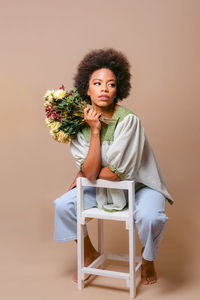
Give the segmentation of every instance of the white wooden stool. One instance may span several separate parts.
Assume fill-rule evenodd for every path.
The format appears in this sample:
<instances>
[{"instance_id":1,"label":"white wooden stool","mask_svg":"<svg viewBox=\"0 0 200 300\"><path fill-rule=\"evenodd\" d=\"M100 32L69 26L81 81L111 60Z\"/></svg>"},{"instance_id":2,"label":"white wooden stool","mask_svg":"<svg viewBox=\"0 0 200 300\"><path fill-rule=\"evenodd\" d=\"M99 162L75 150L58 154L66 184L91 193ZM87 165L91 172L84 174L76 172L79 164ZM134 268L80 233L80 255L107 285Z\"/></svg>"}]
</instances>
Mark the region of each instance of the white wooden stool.
<instances>
[{"instance_id":1,"label":"white wooden stool","mask_svg":"<svg viewBox=\"0 0 200 300\"><path fill-rule=\"evenodd\" d=\"M77 246L78 287L79 291L84 288L84 280L86 274L90 274L125 279L130 290L130 298L134 298L136 295L136 272L141 268L141 257L135 257L135 226L133 218L133 209L135 197L135 181L112 181L99 179L94 183L90 182L87 178L79 177L77 180ZM128 208L117 212L107 212L101 209L95 207L83 211L83 187L85 186L120 189L128 190ZM122 221L126 222L126 229L129 230L129 255L122 254L106 253L104 252L103 241L103 219ZM87 267L84 267L84 233L83 228L87 221L86 218L94 218L98 219L98 250L101 255ZM129 261L129 273L119 272L101 269L99 268L106 259L110 259L122 261ZM137 266L135 268L135 262L138 262Z\"/></svg>"}]
</instances>

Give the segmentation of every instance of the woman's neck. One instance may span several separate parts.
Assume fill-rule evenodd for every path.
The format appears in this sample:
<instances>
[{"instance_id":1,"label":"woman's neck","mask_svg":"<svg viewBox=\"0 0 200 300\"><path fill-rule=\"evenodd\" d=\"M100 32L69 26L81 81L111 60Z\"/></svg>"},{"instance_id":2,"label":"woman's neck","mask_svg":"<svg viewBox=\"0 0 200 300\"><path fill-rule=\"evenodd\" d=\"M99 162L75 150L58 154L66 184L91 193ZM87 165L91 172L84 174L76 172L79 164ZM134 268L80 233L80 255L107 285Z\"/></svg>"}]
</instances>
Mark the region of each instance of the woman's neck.
<instances>
[{"instance_id":1,"label":"woman's neck","mask_svg":"<svg viewBox=\"0 0 200 300\"><path fill-rule=\"evenodd\" d=\"M106 116L104 117L112 118L112 117L119 106L118 104L113 103L109 106L105 107L101 107L94 104L92 105L95 110L96 111L98 112L96 113L102 113L102 115Z\"/></svg>"}]
</instances>

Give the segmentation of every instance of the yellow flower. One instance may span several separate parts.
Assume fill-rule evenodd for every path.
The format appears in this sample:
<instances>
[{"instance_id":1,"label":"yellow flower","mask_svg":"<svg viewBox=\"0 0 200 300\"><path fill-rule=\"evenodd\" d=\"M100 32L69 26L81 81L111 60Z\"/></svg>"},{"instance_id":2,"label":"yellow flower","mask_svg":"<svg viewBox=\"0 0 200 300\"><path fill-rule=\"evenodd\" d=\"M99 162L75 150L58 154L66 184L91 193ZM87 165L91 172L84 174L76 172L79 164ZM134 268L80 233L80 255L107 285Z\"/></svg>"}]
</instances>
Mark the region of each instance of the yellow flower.
<instances>
[{"instance_id":1,"label":"yellow flower","mask_svg":"<svg viewBox=\"0 0 200 300\"><path fill-rule=\"evenodd\" d=\"M45 95L44 97L45 103L44 101L44 106L47 107L51 105L52 103L53 105L54 99L53 101L54 90L48 90Z\"/></svg>"},{"instance_id":2,"label":"yellow flower","mask_svg":"<svg viewBox=\"0 0 200 300\"><path fill-rule=\"evenodd\" d=\"M49 107L53 102L53 97L50 98L44 102L44 106L47 107Z\"/></svg>"},{"instance_id":3,"label":"yellow flower","mask_svg":"<svg viewBox=\"0 0 200 300\"><path fill-rule=\"evenodd\" d=\"M49 107L49 105L48 101L45 101L44 104L45 107Z\"/></svg>"},{"instance_id":4,"label":"yellow flower","mask_svg":"<svg viewBox=\"0 0 200 300\"><path fill-rule=\"evenodd\" d=\"M51 127L52 120L48 118L46 118L45 120L45 124L46 123L48 127Z\"/></svg>"},{"instance_id":5,"label":"yellow flower","mask_svg":"<svg viewBox=\"0 0 200 300\"><path fill-rule=\"evenodd\" d=\"M48 126L52 127L51 128L52 133L53 132L57 132L59 128L61 125L59 122L53 121L55 122L51 122Z\"/></svg>"},{"instance_id":6,"label":"yellow flower","mask_svg":"<svg viewBox=\"0 0 200 300\"><path fill-rule=\"evenodd\" d=\"M48 97L48 101L51 105L53 102L53 95L49 95Z\"/></svg>"},{"instance_id":7,"label":"yellow flower","mask_svg":"<svg viewBox=\"0 0 200 300\"><path fill-rule=\"evenodd\" d=\"M55 134L51 129L50 131L50 135L55 138L56 135Z\"/></svg>"},{"instance_id":8,"label":"yellow flower","mask_svg":"<svg viewBox=\"0 0 200 300\"><path fill-rule=\"evenodd\" d=\"M63 131L59 131L57 134L57 140L58 142L67 143L69 140L67 136Z\"/></svg>"},{"instance_id":9,"label":"yellow flower","mask_svg":"<svg viewBox=\"0 0 200 300\"><path fill-rule=\"evenodd\" d=\"M54 90L48 90L44 96L44 98L46 98L50 96L52 97L54 92Z\"/></svg>"},{"instance_id":10,"label":"yellow flower","mask_svg":"<svg viewBox=\"0 0 200 300\"><path fill-rule=\"evenodd\" d=\"M60 89L58 90L56 90L53 95L55 95L53 96L57 99L61 99L65 96L66 92L64 90Z\"/></svg>"}]
</instances>

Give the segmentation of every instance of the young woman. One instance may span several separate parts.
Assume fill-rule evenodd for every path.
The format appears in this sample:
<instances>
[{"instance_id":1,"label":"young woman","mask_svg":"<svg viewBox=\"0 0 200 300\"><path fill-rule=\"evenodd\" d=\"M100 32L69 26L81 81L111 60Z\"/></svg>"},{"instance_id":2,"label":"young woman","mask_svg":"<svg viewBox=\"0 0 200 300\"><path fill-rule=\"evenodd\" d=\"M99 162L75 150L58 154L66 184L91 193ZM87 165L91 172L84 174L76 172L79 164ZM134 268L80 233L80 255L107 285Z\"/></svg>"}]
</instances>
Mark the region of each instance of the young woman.
<instances>
[{"instance_id":1,"label":"young woman","mask_svg":"<svg viewBox=\"0 0 200 300\"><path fill-rule=\"evenodd\" d=\"M75 86L85 101L92 105L85 108L84 115L87 125L78 133L77 138L71 141L71 151L79 171L76 177L66 193L54 201L55 207L55 241L65 241L76 240L77 236L76 195L76 179L80 176L87 177L90 181L94 181L98 178L117 181L134 179L136 183L134 218L143 247L141 251L142 255L142 268L141 277L143 284L151 284L156 282L157 278L154 265L154 261L158 254L158 246L164 231L165 223L168 219L164 211L166 199L172 204L173 200L168 191L167 185L162 174L152 149L146 136L140 119L132 111L117 103L128 96L131 88L130 79L130 65L125 55L113 48L94 50L89 52L80 63L75 78ZM98 206L108 210L121 209L126 205L126 194L122 191L116 194L109 190L86 187L84 191L84 210L96 206L97 200ZM99 254L92 245L85 225L85 266L89 265ZM99 121L100 114L115 121L106 124ZM75 271L73 281L77 282L77 274Z\"/></svg>"}]
</instances>

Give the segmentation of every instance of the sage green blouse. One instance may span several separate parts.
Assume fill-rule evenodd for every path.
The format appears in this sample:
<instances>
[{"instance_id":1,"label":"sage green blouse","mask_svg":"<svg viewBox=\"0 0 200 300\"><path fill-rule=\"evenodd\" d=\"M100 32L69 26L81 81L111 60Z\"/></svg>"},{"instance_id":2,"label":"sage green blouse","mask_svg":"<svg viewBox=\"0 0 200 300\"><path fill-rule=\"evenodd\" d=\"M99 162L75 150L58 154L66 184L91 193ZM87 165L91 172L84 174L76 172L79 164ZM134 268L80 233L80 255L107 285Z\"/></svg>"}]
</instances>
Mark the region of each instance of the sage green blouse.
<instances>
[{"instance_id":1,"label":"sage green blouse","mask_svg":"<svg viewBox=\"0 0 200 300\"><path fill-rule=\"evenodd\" d=\"M174 202L170 194L166 183L153 151L144 131L144 128L138 116L128 109L123 106L119 106L113 116L114 121L102 126L100 134L101 148L101 163L102 167L108 166L108 168L119 176L121 180L135 180L136 184L135 188L136 192L143 187L147 186L160 192L163 194L170 204ZM125 191L112 189L97 188L96 193L97 207L110 211L123 209L127 203ZM76 166L80 169L88 153L90 141L91 133L90 127L87 124L78 134L76 139L73 139L70 144L71 151L76 163Z\"/></svg>"}]
</instances>

